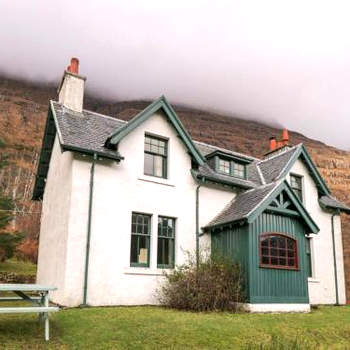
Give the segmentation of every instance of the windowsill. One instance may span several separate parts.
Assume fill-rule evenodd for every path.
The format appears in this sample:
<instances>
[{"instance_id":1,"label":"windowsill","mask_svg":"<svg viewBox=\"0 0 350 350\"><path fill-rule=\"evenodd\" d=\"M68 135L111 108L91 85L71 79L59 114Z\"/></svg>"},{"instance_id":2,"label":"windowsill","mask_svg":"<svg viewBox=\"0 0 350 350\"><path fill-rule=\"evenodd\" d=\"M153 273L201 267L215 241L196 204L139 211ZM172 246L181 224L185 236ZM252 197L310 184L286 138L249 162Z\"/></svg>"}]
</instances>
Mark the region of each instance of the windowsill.
<instances>
[{"instance_id":1,"label":"windowsill","mask_svg":"<svg viewBox=\"0 0 350 350\"><path fill-rule=\"evenodd\" d=\"M163 276L165 272L168 272L172 269L159 269L161 268L156 269L152 269L144 267L128 267L124 269L124 274L131 275L142 275L159 276Z\"/></svg>"},{"instance_id":2,"label":"windowsill","mask_svg":"<svg viewBox=\"0 0 350 350\"><path fill-rule=\"evenodd\" d=\"M320 280L316 278L310 277L308 277L308 282L313 283L320 283Z\"/></svg>"},{"instance_id":3,"label":"windowsill","mask_svg":"<svg viewBox=\"0 0 350 350\"><path fill-rule=\"evenodd\" d=\"M170 181L169 180L169 179L160 178L151 176L143 175L141 176L139 176L138 179L139 180L152 183L164 185L172 187L175 187L175 184Z\"/></svg>"}]
</instances>

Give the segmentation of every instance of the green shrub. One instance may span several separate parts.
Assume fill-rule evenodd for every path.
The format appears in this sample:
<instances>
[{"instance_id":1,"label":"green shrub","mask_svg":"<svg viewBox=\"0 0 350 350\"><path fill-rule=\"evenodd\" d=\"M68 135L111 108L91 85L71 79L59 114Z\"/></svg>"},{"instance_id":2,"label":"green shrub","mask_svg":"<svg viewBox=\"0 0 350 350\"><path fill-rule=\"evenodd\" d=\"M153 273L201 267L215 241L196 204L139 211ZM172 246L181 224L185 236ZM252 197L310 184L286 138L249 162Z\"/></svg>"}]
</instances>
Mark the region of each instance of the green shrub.
<instances>
[{"instance_id":1,"label":"green shrub","mask_svg":"<svg viewBox=\"0 0 350 350\"><path fill-rule=\"evenodd\" d=\"M188 262L170 272L165 274L166 280L158 292L158 298L161 305L181 310L204 311L237 311L239 303L244 302L243 283L242 272L239 264L219 256L213 256L206 258L201 257L197 268L195 256L188 253Z\"/></svg>"}]
</instances>

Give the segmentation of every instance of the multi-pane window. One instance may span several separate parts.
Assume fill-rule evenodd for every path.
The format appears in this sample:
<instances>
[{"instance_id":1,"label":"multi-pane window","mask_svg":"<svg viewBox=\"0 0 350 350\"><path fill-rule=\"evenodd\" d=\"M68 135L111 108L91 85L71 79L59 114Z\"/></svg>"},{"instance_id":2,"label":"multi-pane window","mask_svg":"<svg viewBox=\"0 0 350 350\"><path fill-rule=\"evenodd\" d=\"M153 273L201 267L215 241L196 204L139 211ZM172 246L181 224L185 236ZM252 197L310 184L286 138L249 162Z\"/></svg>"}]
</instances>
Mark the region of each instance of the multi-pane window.
<instances>
[{"instance_id":1,"label":"multi-pane window","mask_svg":"<svg viewBox=\"0 0 350 350\"><path fill-rule=\"evenodd\" d=\"M301 201L303 201L302 184L302 177L300 176L294 175L290 175L290 178L291 186L294 192L300 200Z\"/></svg>"},{"instance_id":2,"label":"multi-pane window","mask_svg":"<svg viewBox=\"0 0 350 350\"><path fill-rule=\"evenodd\" d=\"M305 240L306 248L305 246L307 260L306 262L308 274L308 277L312 277L312 265L311 248L311 238L306 238Z\"/></svg>"},{"instance_id":3,"label":"multi-pane window","mask_svg":"<svg viewBox=\"0 0 350 350\"><path fill-rule=\"evenodd\" d=\"M167 141L163 139L147 135L145 136L144 151L144 174L158 177L167 178Z\"/></svg>"},{"instance_id":4,"label":"multi-pane window","mask_svg":"<svg viewBox=\"0 0 350 350\"><path fill-rule=\"evenodd\" d=\"M288 269L297 269L298 267L297 245L297 241L290 237L284 235L278 234L264 234L260 236L260 266L263 267L277 268Z\"/></svg>"},{"instance_id":5,"label":"multi-pane window","mask_svg":"<svg viewBox=\"0 0 350 350\"><path fill-rule=\"evenodd\" d=\"M223 159L219 159L219 165L218 163L219 168L219 172L229 175L230 175L231 172L230 167L230 161L225 160Z\"/></svg>"},{"instance_id":6,"label":"multi-pane window","mask_svg":"<svg viewBox=\"0 0 350 350\"><path fill-rule=\"evenodd\" d=\"M130 265L133 266L149 267L150 249L151 222L151 216L143 214L136 213L132 213L131 238L131 246L130 261Z\"/></svg>"},{"instance_id":7,"label":"multi-pane window","mask_svg":"<svg viewBox=\"0 0 350 350\"><path fill-rule=\"evenodd\" d=\"M235 162L233 162L232 165L232 175L236 177L243 178L245 178L245 166L242 164Z\"/></svg>"},{"instance_id":8,"label":"multi-pane window","mask_svg":"<svg viewBox=\"0 0 350 350\"><path fill-rule=\"evenodd\" d=\"M246 176L245 172L246 168L244 164L235 161L219 158L218 161L218 171L221 173L232 176L241 178L245 178Z\"/></svg>"},{"instance_id":9,"label":"multi-pane window","mask_svg":"<svg viewBox=\"0 0 350 350\"><path fill-rule=\"evenodd\" d=\"M175 219L166 217L158 216L158 240L157 263L157 268L173 268L175 263Z\"/></svg>"}]
</instances>

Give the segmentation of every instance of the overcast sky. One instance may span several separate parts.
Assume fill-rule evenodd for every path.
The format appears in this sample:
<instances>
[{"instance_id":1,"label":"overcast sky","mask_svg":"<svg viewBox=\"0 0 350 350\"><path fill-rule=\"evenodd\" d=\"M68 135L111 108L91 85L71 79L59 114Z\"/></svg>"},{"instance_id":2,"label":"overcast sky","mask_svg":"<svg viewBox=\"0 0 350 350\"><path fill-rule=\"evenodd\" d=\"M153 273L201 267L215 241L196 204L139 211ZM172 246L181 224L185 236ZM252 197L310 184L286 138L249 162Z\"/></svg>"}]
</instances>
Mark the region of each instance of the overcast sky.
<instances>
[{"instance_id":1,"label":"overcast sky","mask_svg":"<svg viewBox=\"0 0 350 350\"><path fill-rule=\"evenodd\" d=\"M350 1L244 0L240 1L170 0L148 1L88 0L2 0L0 4L0 71L33 80L58 82L72 55L80 59L81 74L87 76L87 89L104 97L118 100L155 98L164 93L171 102L238 115L286 127L339 147L350 150Z\"/></svg>"}]
</instances>

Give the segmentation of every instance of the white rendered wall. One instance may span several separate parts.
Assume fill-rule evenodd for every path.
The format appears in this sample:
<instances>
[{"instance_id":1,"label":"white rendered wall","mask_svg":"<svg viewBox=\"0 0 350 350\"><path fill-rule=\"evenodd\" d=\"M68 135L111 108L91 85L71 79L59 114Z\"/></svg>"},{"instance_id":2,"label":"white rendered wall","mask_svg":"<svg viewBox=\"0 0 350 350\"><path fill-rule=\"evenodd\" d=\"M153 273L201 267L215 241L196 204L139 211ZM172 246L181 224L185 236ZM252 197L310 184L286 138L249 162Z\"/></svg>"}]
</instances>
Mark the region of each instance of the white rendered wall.
<instances>
[{"instance_id":1,"label":"white rendered wall","mask_svg":"<svg viewBox=\"0 0 350 350\"><path fill-rule=\"evenodd\" d=\"M69 221L72 177L72 153L68 152L62 153L59 144L58 139L56 135L50 162L50 167L48 173L42 207L38 262L37 277L37 283L56 286L59 289L55 292L50 293L51 299L58 303L62 303L64 299L66 264L66 255Z\"/></svg>"},{"instance_id":2,"label":"white rendered wall","mask_svg":"<svg viewBox=\"0 0 350 350\"><path fill-rule=\"evenodd\" d=\"M186 149L173 128L161 114L156 114L139 126L122 140L119 145L119 151L126 159L118 163L104 160L96 162L91 237L88 296L88 305L136 305L157 303L155 293L164 277L162 276L163 270L157 268L157 215L176 217L175 263L180 264L186 261L186 251L195 252L196 183L190 174L191 160ZM65 306L75 306L81 304L82 300L86 244L89 183L91 162L91 158L75 155L73 163L72 200L66 267ZM130 268L131 217L133 212L152 214L150 268ZM144 136L146 132L168 138L168 180L143 175L144 157ZM200 226L206 225L234 196L233 192L203 187L200 190Z\"/></svg>"},{"instance_id":3,"label":"white rendered wall","mask_svg":"<svg viewBox=\"0 0 350 350\"><path fill-rule=\"evenodd\" d=\"M320 229L319 233L312 236L311 245L311 249L313 276L308 280L310 304L333 304L336 302L335 287L332 235L331 220L331 214L323 210L319 205L317 189L313 179L309 174L307 169L301 160L298 160L293 166L290 173L298 174L303 176L303 183L304 203L307 210ZM345 290L344 269L341 227L340 217L338 214L334 219L336 251L337 261L338 286L339 302L344 305L346 301ZM290 177L288 174L287 179L290 183Z\"/></svg>"}]
</instances>

